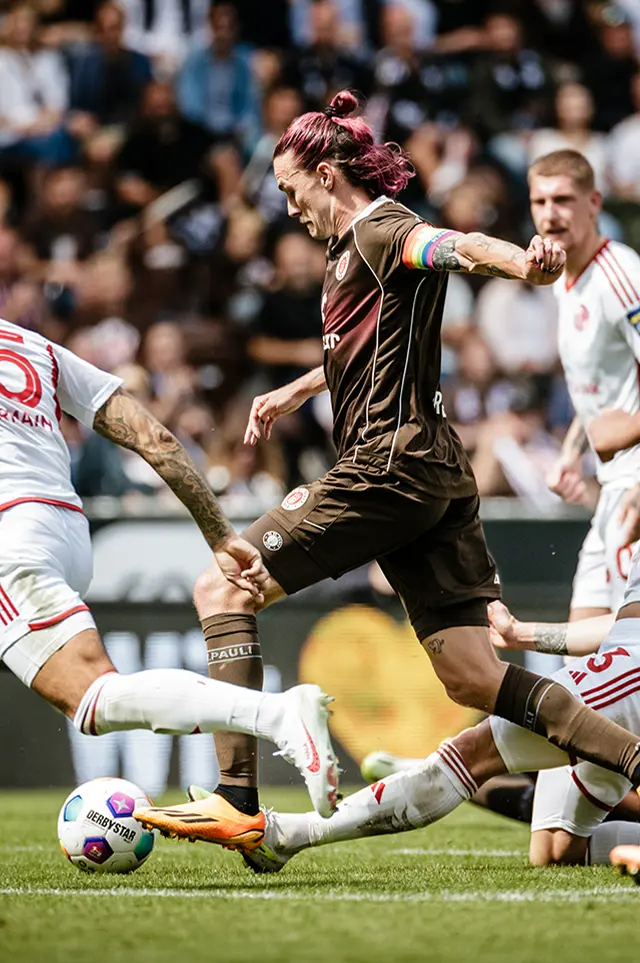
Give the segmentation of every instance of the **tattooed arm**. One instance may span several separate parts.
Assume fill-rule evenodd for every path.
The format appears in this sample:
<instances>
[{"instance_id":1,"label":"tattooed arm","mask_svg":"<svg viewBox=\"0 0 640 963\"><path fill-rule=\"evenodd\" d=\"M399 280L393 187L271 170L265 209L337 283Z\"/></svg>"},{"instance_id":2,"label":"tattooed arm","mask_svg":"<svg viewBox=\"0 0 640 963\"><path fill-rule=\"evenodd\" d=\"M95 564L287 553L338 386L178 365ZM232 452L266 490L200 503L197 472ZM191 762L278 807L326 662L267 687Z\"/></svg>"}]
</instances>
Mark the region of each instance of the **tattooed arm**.
<instances>
[{"instance_id":1,"label":"tattooed arm","mask_svg":"<svg viewBox=\"0 0 640 963\"><path fill-rule=\"evenodd\" d=\"M595 653L608 634L614 622L614 614L598 616L570 623L544 623L522 622L515 618L503 603L496 602L489 605L489 614L492 630L492 640L497 647L515 650L531 650L550 654L580 656Z\"/></svg>"},{"instance_id":2,"label":"tattooed arm","mask_svg":"<svg viewBox=\"0 0 640 963\"><path fill-rule=\"evenodd\" d=\"M122 389L117 389L96 414L93 426L97 432L122 447L135 451L158 473L189 511L196 522L210 547L215 550L223 539L232 533L232 528L222 513L218 502L206 481L185 449L169 430L156 419L143 405Z\"/></svg>"},{"instance_id":3,"label":"tattooed arm","mask_svg":"<svg viewBox=\"0 0 640 963\"><path fill-rule=\"evenodd\" d=\"M264 598L261 588L268 576L258 551L253 545L236 535L222 512L215 496L188 453L172 433L133 397L119 387L95 414L93 426L97 432L122 447L136 452L158 473L189 511L211 549L215 552L218 563L226 578L232 583L250 593L259 605Z\"/></svg>"},{"instance_id":4,"label":"tattooed arm","mask_svg":"<svg viewBox=\"0 0 640 963\"><path fill-rule=\"evenodd\" d=\"M476 232L465 234L453 231L439 230L427 224L421 224L408 235L403 251L403 262L407 267L457 272L477 273L511 279L521 279L540 286L555 283L564 268L565 252L554 242L535 235L526 251L511 243Z\"/></svg>"}]
</instances>

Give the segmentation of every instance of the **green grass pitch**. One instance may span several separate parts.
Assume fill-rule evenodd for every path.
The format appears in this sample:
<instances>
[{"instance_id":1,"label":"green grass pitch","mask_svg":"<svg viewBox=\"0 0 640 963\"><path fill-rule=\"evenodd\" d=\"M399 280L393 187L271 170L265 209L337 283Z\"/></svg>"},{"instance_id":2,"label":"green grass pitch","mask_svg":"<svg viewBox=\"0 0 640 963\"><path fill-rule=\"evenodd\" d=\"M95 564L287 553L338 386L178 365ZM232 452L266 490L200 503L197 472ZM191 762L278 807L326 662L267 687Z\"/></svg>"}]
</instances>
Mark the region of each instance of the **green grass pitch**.
<instances>
[{"instance_id":1,"label":"green grass pitch","mask_svg":"<svg viewBox=\"0 0 640 963\"><path fill-rule=\"evenodd\" d=\"M428 961L432 963L542 963L548 959L568 963L605 963L634 957L640 889L606 867L536 870L527 865L528 828L466 805L450 817L427 830L323 848L297 856L277 877L256 877L247 870L238 856L209 845L160 840L148 863L131 876L87 876L65 861L56 840L56 817L65 792L8 792L0 793L0 962L5 963L121 963L328 963L354 963ZM284 809L304 809L307 801L302 789L266 791L264 801Z\"/></svg>"}]
</instances>

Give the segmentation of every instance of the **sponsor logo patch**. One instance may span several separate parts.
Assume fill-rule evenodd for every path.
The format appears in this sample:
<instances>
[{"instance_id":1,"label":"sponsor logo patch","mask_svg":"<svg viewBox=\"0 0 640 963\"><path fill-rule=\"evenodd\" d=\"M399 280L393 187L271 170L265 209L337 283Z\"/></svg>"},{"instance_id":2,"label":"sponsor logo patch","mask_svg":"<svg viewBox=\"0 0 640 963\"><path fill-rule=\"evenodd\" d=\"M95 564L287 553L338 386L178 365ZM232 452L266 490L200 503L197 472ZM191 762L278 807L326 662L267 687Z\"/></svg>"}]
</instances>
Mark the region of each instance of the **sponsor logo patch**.
<instances>
[{"instance_id":1,"label":"sponsor logo patch","mask_svg":"<svg viewBox=\"0 0 640 963\"><path fill-rule=\"evenodd\" d=\"M263 544L268 550L274 552L280 550L283 545L283 540L282 535L278 532L272 530L266 532L263 536Z\"/></svg>"},{"instance_id":2,"label":"sponsor logo patch","mask_svg":"<svg viewBox=\"0 0 640 963\"><path fill-rule=\"evenodd\" d=\"M302 487L297 487L287 494L281 504L281 506L284 510L293 511L303 506L309 498L309 489Z\"/></svg>"},{"instance_id":3,"label":"sponsor logo patch","mask_svg":"<svg viewBox=\"0 0 640 963\"><path fill-rule=\"evenodd\" d=\"M348 267L350 258L350 253L347 249L341 256L338 262L336 269L336 277L339 282L345 277Z\"/></svg>"}]
</instances>

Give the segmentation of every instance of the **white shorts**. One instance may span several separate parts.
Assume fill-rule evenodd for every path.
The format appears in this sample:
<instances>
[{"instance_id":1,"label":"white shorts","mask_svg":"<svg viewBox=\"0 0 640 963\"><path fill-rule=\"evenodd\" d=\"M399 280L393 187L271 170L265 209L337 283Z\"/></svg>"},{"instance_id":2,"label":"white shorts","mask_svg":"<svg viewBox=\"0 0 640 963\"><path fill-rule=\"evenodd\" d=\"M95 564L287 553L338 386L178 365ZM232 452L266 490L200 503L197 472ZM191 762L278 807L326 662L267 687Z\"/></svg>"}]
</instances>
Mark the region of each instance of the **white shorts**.
<instances>
[{"instance_id":1,"label":"white shorts","mask_svg":"<svg viewBox=\"0 0 640 963\"><path fill-rule=\"evenodd\" d=\"M41 503L22 503L0 514L0 658L25 684L30 685L39 670L55 651L80 632L88 628L95 628L95 623L82 597L90 583L92 575L92 557L88 522L82 513Z\"/></svg>"},{"instance_id":2,"label":"white shorts","mask_svg":"<svg viewBox=\"0 0 640 963\"><path fill-rule=\"evenodd\" d=\"M625 544L622 529L619 520L620 504L629 489L604 487L601 491L591 525L580 551L576 571L574 575L571 608L593 607L607 608L614 612L620 607L627 584L632 547Z\"/></svg>"},{"instance_id":3,"label":"white shorts","mask_svg":"<svg viewBox=\"0 0 640 963\"><path fill-rule=\"evenodd\" d=\"M551 744L541 737L493 715L490 722L495 743L508 770L514 772L546 770L540 772L535 792L531 831L546 829L563 829L577 836L589 837L611 809L615 807L632 786L625 777L583 760L572 766L566 753ZM640 736L640 619L624 619L616 622L597 654L574 660L567 666L550 676L580 700L631 732Z\"/></svg>"}]
</instances>

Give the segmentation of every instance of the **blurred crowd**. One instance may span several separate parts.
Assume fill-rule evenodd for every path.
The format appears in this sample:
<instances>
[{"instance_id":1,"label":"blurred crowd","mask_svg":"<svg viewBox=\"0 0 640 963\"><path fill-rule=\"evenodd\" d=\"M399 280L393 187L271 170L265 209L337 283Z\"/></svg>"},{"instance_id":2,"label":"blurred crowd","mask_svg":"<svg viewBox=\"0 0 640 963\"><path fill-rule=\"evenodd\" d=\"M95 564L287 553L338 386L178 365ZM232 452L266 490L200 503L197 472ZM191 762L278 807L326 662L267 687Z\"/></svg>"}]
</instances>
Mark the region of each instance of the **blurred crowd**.
<instances>
[{"instance_id":1,"label":"blurred crowd","mask_svg":"<svg viewBox=\"0 0 640 963\"><path fill-rule=\"evenodd\" d=\"M64 343L81 356L122 376L127 389L143 399L188 447L231 513L261 512L297 483L314 478L332 464L331 415L325 395L279 422L272 441L250 449L241 443L251 398L322 362L320 295L325 250L286 218L286 204L271 173L271 154L278 137L297 113L325 106L332 94L347 86L363 94L363 114L381 138L399 142L411 152L417 174L401 200L432 221L460 231L480 230L524 243L533 232L527 209L525 169L536 156L561 147L577 148L591 160L604 200L603 230L640 248L640 3L636 0L268 0L39 0L17 3L0 0L0 315ZM557 358L555 300L549 291L506 280L451 276L444 328L443 387L445 409L471 454L482 495L520 495L542 505L552 498L542 480L572 414ZM168 497L145 464L70 421L65 426L81 496Z\"/></svg>"}]
</instances>

